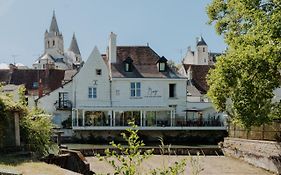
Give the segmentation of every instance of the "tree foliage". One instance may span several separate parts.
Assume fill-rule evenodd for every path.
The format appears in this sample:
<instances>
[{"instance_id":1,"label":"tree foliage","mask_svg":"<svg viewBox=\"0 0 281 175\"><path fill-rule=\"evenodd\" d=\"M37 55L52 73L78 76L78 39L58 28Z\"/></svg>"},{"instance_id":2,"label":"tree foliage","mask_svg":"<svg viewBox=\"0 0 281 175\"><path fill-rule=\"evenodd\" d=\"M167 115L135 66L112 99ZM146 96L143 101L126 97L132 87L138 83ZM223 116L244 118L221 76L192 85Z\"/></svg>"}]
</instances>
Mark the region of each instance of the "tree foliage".
<instances>
[{"instance_id":1,"label":"tree foliage","mask_svg":"<svg viewBox=\"0 0 281 175\"><path fill-rule=\"evenodd\" d=\"M52 134L53 123L52 125L50 116L46 114L43 110L39 109L29 109L26 102L25 97L25 88L20 85L18 93L18 99L14 99L11 94L6 94L0 91L0 146L1 142L6 125L5 124L7 117L13 117L14 113L15 112L19 113L20 117L20 128L21 140L23 144L28 145L30 150L36 152L40 156L48 152L52 144L50 139Z\"/></svg>"},{"instance_id":2,"label":"tree foliage","mask_svg":"<svg viewBox=\"0 0 281 175\"><path fill-rule=\"evenodd\" d=\"M49 153L50 149L51 148L53 144L51 140L53 124L52 123L49 115L47 115L44 111L40 109L34 108L27 113L29 114L25 116L20 120L20 124L22 140L24 141L26 146L32 151L36 152L38 156L41 156L46 154Z\"/></svg>"},{"instance_id":3,"label":"tree foliage","mask_svg":"<svg viewBox=\"0 0 281 175\"><path fill-rule=\"evenodd\" d=\"M280 105L272 103L274 95L273 91L280 86L281 50L281 0L214 0L207 6L207 12L210 20L209 23L214 23L218 34L223 35L228 46L227 52L218 59L215 69L211 70L207 80L210 87L208 94L219 111L226 111L234 120L239 122L247 128L254 126L258 126L269 121L273 118L280 118L280 116L276 116L280 110Z\"/></svg>"},{"instance_id":4,"label":"tree foliage","mask_svg":"<svg viewBox=\"0 0 281 175\"><path fill-rule=\"evenodd\" d=\"M99 154L100 161L104 160L110 164L114 169L114 174L129 175L141 174L145 174L143 170L140 167L141 163L145 160L152 156L153 149L142 151L141 148L145 146L145 145L138 135L137 125L135 125L134 121L129 121L130 128L126 129L127 133L120 133L127 144L126 146L119 144L121 143L117 144L113 141L109 143L114 147L118 152L114 150L111 151L108 149L105 150L106 157L101 157ZM186 159L183 159L170 164L166 166L164 161L162 167L151 170L150 174L155 175L175 175L184 174L186 165ZM164 139L160 139L161 144L160 147L162 157L167 151L170 156L170 145L166 151L165 146L163 140ZM200 162L195 161L197 166ZM194 175L200 174L199 173L193 173ZM191 161L195 159L191 159ZM192 170L194 169L192 166Z\"/></svg>"}]
</instances>

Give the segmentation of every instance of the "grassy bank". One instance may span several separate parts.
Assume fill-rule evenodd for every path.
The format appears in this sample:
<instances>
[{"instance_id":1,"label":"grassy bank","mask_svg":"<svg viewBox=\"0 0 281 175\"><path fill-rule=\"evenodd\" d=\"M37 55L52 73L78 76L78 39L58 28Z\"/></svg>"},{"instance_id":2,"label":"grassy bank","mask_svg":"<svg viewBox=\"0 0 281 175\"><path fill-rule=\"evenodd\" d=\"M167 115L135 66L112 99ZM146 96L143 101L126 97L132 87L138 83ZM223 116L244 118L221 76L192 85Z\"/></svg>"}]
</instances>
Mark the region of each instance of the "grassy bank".
<instances>
[{"instance_id":1,"label":"grassy bank","mask_svg":"<svg viewBox=\"0 0 281 175\"><path fill-rule=\"evenodd\" d=\"M46 163L38 161L38 160L22 155L11 154L3 155L1 153L0 158L0 173L1 175L1 171L9 171L21 173L24 175L36 175L40 174L49 175L55 175L53 174L60 175L74 175L78 174L67 170L66 170L54 165L50 165Z\"/></svg>"}]
</instances>

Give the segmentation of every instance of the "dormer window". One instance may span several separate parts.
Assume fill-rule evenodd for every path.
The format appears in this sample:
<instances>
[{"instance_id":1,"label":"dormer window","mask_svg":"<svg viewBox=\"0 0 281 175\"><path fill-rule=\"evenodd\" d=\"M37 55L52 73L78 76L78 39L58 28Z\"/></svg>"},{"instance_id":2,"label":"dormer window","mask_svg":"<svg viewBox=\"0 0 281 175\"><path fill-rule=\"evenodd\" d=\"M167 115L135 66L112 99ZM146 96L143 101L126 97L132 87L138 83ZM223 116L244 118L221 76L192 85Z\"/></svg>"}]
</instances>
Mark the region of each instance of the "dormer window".
<instances>
[{"instance_id":1,"label":"dormer window","mask_svg":"<svg viewBox=\"0 0 281 175\"><path fill-rule=\"evenodd\" d=\"M167 63L167 59L163 56L160 58L159 58L157 62L158 66L159 72L165 72L166 71Z\"/></svg>"},{"instance_id":2,"label":"dormer window","mask_svg":"<svg viewBox=\"0 0 281 175\"><path fill-rule=\"evenodd\" d=\"M160 72L165 71L165 69L166 63L159 63L159 70Z\"/></svg>"},{"instance_id":3,"label":"dormer window","mask_svg":"<svg viewBox=\"0 0 281 175\"><path fill-rule=\"evenodd\" d=\"M124 68L125 72L132 72L132 65L133 61L131 57L127 57L123 62L124 62Z\"/></svg>"}]
</instances>

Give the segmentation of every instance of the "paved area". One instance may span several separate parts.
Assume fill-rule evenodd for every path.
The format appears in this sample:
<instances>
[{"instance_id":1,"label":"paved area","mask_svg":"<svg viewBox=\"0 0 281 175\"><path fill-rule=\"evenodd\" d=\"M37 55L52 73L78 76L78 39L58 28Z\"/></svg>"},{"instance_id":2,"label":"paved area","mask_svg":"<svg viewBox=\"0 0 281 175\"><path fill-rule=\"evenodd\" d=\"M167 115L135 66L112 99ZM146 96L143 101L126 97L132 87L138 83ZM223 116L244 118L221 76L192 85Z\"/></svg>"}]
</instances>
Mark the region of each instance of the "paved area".
<instances>
[{"instance_id":1,"label":"paved area","mask_svg":"<svg viewBox=\"0 0 281 175\"><path fill-rule=\"evenodd\" d=\"M166 166L173 163L173 162L178 161L185 158L187 162L187 165L185 169L185 174L193 174L190 172L196 168L200 170L200 175L272 175L274 174L259 168L255 167L238 159L234 159L229 157L221 156L165 156L155 155L144 161L138 171L142 174L149 174L150 171L155 168ZM90 164L93 171L97 173L108 173L113 174L113 169L107 162L103 162L99 161L96 157L87 157L87 159ZM193 161L193 167L191 165Z\"/></svg>"}]
</instances>

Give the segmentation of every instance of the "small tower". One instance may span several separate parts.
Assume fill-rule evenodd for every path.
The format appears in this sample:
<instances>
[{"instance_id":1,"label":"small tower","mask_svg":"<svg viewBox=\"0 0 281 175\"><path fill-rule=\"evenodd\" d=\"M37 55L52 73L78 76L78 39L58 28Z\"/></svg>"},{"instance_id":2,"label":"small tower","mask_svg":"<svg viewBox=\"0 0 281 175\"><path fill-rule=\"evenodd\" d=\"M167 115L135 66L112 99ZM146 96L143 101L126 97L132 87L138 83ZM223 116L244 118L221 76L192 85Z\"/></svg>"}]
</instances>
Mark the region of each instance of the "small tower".
<instances>
[{"instance_id":1,"label":"small tower","mask_svg":"<svg viewBox=\"0 0 281 175\"><path fill-rule=\"evenodd\" d=\"M82 61L81 55L78 45L75 35L75 34L74 32L70 46L68 50L74 53L75 57L73 61L73 62L77 63L81 63Z\"/></svg>"},{"instance_id":2,"label":"small tower","mask_svg":"<svg viewBox=\"0 0 281 175\"><path fill-rule=\"evenodd\" d=\"M197 43L197 48L195 56L195 60L196 64L201 65L208 65L209 60L208 55L208 47L202 36L201 36L199 41Z\"/></svg>"},{"instance_id":3,"label":"small tower","mask_svg":"<svg viewBox=\"0 0 281 175\"><path fill-rule=\"evenodd\" d=\"M48 32L46 29L45 36L45 53L48 53L52 55L59 55L59 54L63 55L64 53L64 44L63 37L59 30L57 23L56 17L55 15L55 11L53 11L53 15L51 23L51 24Z\"/></svg>"}]
</instances>

